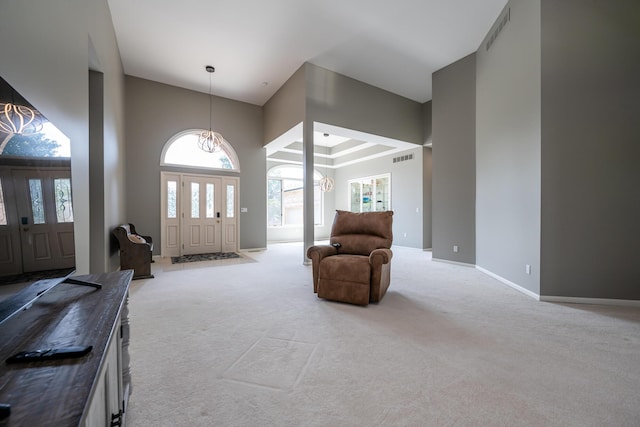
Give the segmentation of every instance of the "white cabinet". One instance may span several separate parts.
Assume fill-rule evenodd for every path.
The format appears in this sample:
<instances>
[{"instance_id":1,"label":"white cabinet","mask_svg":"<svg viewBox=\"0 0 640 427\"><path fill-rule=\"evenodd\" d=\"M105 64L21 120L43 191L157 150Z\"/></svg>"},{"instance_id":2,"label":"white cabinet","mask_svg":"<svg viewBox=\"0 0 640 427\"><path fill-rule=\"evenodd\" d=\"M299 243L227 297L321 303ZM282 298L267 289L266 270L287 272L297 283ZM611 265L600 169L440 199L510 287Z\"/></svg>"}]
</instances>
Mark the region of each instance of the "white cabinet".
<instances>
[{"instance_id":1,"label":"white cabinet","mask_svg":"<svg viewBox=\"0 0 640 427\"><path fill-rule=\"evenodd\" d=\"M349 210L352 212L365 212L384 211L391 210L391 178L390 174L384 174L375 176L355 179L349 181Z\"/></svg>"}]
</instances>

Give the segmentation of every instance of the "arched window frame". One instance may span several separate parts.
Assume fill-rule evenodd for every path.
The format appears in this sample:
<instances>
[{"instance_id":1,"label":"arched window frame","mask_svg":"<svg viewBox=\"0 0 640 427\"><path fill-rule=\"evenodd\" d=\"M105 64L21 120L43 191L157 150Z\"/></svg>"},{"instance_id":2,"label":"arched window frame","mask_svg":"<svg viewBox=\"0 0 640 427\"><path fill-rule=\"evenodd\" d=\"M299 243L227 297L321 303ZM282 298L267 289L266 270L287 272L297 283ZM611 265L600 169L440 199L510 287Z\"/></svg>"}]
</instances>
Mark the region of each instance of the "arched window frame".
<instances>
[{"instance_id":1,"label":"arched window frame","mask_svg":"<svg viewBox=\"0 0 640 427\"><path fill-rule=\"evenodd\" d=\"M224 140L221 151L225 153L233 167L231 169L214 167L205 165L199 165L180 163L171 163L166 161L166 157L167 153L174 143L186 136L193 135L197 136L205 129L189 129L177 133L170 138L165 144L161 153L160 166L169 166L185 168L191 168L213 170L217 171L240 172L240 165L236 151L228 141ZM194 150L198 150L197 146ZM203 152L203 155L208 154Z\"/></svg>"}]
</instances>

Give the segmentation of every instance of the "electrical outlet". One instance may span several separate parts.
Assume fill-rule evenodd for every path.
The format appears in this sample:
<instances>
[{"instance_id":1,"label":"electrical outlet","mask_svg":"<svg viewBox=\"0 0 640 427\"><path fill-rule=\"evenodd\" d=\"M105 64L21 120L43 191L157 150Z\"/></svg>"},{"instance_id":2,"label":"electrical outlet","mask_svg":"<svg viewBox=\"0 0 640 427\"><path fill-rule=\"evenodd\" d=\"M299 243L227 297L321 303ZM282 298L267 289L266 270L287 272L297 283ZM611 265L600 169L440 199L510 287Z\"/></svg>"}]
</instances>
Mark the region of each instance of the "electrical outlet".
<instances>
[{"instance_id":1,"label":"electrical outlet","mask_svg":"<svg viewBox=\"0 0 640 427\"><path fill-rule=\"evenodd\" d=\"M458 245L454 245L453 247L453 251L454 253L458 253L459 249Z\"/></svg>"},{"instance_id":2,"label":"electrical outlet","mask_svg":"<svg viewBox=\"0 0 640 427\"><path fill-rule=\"evenodd\" d=\"M525 271L527 275L531 275L531 265L527 264L525 266Z\"/></svg>"}]
</instances>

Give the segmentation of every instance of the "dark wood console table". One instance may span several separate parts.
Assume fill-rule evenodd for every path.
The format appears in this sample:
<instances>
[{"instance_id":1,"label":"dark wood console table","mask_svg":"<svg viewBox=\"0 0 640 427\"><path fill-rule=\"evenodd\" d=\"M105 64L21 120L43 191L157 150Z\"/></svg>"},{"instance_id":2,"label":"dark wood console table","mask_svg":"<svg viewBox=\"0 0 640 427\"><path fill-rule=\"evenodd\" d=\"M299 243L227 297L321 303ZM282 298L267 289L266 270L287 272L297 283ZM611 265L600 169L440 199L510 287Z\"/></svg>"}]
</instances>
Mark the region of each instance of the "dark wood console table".
<instances>
[{"instance_id":1,"label":"dark wood console table","mask_svg":"<svg viewBox=\"0 0 640 427\"><path fill-rule=\"evenodd\" d=\"M101 289L62 282L32 303L30 308L22 311L0 324L0 404L11 404L11 415L0 422L0 427L45 426L115 426L124 424L124 415L130 392L131 377L129 367L129 329L127 299L133 272L129 270L120 272L75 276L74 278L103 284ZM4 361L18 352L81 345L92 345L92 351L80 358L8 364Z\"/></svg>"}]
</instances>

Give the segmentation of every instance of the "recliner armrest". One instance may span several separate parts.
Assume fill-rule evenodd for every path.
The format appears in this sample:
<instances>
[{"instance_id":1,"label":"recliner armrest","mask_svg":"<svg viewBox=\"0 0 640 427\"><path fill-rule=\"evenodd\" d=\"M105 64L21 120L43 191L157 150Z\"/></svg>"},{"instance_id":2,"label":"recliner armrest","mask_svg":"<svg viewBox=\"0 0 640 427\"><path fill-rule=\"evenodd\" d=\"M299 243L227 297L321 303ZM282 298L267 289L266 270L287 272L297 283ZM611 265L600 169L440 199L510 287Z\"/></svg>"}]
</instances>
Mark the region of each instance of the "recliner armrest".
<instances>
[{"instance_id":1,"label":"recliner armrest","mask_svg":"<svg viewBox=\"0 0 640 427\"><path fill-rule=\"evenodd\" d=\"M313 260L316 256L318 259L318 261L327 256L338 255L338 250L336 247L328 245L315 245L317 246L312 246L307 249L307 257Z\"/></svg>"},{"instance_id":2,"label":"recliner armrest","mask_svg":"<svg viewBox=\"0 0 640 427\"><path fill-rule=\"evenodd\" d=\"M315 245L317 246L312 246L307 249L307 257L311 259L312 263L313 277L314 292L317 293L318 282L319 274L319 265L322 259L329 256L338 255L338 248L328 245Z\"/></svg>"},{"instance_id":3,"label":"recliner armrest","mask_svg":"<svg viewBox=\"0 0 640 427\"><path fill-rule=\"evenodd\" d=\"M387 264L391 261L393 254L391 250L382 248L380 249L376 249L371 252L369 256L369 261L371 265L380 264Z\"/></svg>"}]
</instances>

